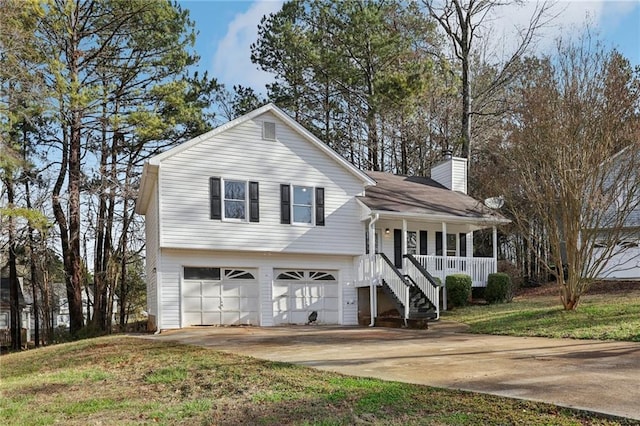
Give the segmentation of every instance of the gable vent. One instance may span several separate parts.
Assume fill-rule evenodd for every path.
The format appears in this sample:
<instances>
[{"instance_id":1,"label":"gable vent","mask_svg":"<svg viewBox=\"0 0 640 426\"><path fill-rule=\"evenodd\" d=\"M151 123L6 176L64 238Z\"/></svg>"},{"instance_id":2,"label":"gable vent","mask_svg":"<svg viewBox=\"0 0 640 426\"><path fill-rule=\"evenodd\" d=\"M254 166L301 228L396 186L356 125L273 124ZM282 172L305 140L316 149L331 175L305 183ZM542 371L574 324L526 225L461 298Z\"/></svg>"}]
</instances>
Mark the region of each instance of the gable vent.
<instances>
[{"instance_id":1,"label":"gable vent","mask_svg":"<svg viewBox=\"0 0 640 426\"><path fill-rule=\"evenodd\" d=\"M262 133L263 139L268 140L275 140L276 138L276 127L275 122L271 122L265 121L263 123L263 131Z\"/></svg>"}]
</instances>

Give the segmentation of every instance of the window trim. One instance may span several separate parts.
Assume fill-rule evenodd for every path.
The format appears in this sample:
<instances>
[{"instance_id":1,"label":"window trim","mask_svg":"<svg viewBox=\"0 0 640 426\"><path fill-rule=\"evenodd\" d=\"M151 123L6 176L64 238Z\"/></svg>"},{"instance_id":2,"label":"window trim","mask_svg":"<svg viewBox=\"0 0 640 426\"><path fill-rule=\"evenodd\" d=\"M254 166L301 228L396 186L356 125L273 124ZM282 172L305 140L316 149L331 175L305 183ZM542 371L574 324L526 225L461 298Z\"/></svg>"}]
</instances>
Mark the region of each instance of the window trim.
<instances>
[{"instance_id":1,"label":"window trim","mask_svg":"<svg viewBox=\"0 0 640 426\"><path fill-rule=\"evenodd\" d=\"M290 184L290 224L296 226L316 226L316 221L315 208L316 204L315 195L315 191L316 187L311 185L302 185ZM310 190L311 198L311 204L309 205L295 204L295 187L302 188L307 188ZM307 207L310 209L311 217L310 222L295 222L295 216L294 211L296 206L303 207Z\"/></svg>"},{"instance_id":2,"label":"window trim","mask_svg":"<svg viewBox=\"0 0 640 426\"><path fill-rule=\"evenodd\" d=\"M248 180L229 178L221 178L221 221L238 222L249 222L249 182ZM239 182L244 183L245 188L244 197L244 218L230 218L226 217L226 201L241 201L239 200L231 199L227 200L226 195L226 188L225 186L227 182Z\"/></svg>"}]
</instances>

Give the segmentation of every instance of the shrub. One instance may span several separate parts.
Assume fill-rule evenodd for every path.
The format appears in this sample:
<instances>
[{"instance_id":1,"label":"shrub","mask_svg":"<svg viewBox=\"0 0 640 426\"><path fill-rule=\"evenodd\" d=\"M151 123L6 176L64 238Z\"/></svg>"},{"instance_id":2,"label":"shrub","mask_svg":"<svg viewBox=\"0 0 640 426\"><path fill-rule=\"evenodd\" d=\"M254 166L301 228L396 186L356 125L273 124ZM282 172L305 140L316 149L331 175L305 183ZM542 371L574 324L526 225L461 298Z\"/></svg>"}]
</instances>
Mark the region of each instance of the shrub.
<instances>
[{"instance_id":1,"label":"shrub","mask_svg":"<svg viewBox=\"0 0 640 426\"><path fill-rule=\"evenodd\" d=\"M467 305L471 296L472 281L470 276L463 274L454 274L446 277L445 281L447 294L448 306L453 307L463 306Z\"/></svg>"},{"instance_id":2,"label":"shrub","mask_svg":"<svg viewBox=\"0 0 640 426\"><path fill-rule=\"evenodd\" d=\"M512 281L509 275L505 273L493 273L488 275L488 280L485 292L485 299L488 303L511 302L513 298L513 288Z\"/></svg>"}]
</instances>

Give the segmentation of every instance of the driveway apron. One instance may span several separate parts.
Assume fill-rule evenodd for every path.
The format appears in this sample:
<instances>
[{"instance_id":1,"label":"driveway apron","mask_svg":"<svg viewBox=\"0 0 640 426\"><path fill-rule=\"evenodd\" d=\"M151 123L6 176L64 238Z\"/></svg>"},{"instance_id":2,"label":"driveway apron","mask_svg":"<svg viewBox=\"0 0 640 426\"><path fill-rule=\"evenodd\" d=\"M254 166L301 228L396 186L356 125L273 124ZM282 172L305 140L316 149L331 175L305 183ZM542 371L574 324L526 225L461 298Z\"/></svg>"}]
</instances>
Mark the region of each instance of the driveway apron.
<instances>
[{"instance_id":1,"label":"driveway apron","mask_svg":"<svg viewBox=\"0 0 640 426\"><path fill-rule=\"evenodd\" d=\"M543 402L631 418L640 420L640 343L479 335L466 333L466 326L451 322L441 321L431 325L429 330L390 329L386 328L304 326L278 327L200 327L168 331L149 338L161 341L174 341L267 360L288 362L345 374L472 391Z\"/></svg>"}]
</instances>

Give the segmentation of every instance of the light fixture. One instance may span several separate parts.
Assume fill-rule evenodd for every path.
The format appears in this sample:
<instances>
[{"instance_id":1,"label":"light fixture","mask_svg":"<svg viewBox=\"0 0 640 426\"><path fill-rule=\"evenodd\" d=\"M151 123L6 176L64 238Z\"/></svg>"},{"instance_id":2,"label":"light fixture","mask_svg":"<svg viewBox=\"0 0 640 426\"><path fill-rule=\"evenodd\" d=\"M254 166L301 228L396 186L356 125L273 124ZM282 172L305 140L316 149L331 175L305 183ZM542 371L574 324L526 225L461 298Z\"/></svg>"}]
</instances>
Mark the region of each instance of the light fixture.
<instances>
[{"instance_id":1,"label":"light fixture","mask_svg":"<svg viewBox=\"0 0 640 426\"><path fill-rule=\"evenodd\" d=\"M386 235L390 234L390 229L388 228L385 229L385 234L388 234Z\"/></svg>"}]
</instances>

